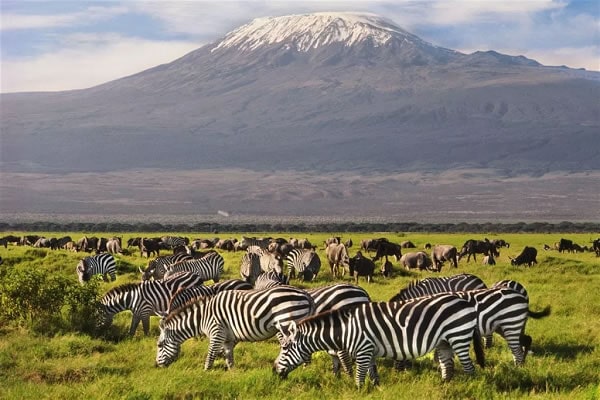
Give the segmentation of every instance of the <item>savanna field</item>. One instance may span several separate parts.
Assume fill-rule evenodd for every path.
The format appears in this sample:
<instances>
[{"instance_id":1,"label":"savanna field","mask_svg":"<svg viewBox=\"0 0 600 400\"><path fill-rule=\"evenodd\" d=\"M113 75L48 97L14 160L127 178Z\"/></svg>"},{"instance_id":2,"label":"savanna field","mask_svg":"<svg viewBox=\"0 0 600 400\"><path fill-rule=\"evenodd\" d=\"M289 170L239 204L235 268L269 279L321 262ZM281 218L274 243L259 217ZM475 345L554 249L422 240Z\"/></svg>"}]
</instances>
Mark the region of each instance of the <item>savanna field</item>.
<instances>
[{"instance_id":1,"label":"savanna field","mask_svg":"<svg viewBox=\"0 0 600 400\"><path fill-rule=\"evenodd\" d=\"M511 248L502 248L494 266L481 265L481 255L468 263L464 257L456 270L446 262L441 273L415 270L407 272L392 258L393 276L387 280L378 272L373 282L359 281L374 301L386 301L413 280L462 273L476 274L489 286L502 279L516 280L526 287L530 300L530 310L539 311L548 305L552 307L551 316L528 320L526 332L533 338L532 352L522 367L516 367L505 341L496 334L492 349L486 349L486 368L477 367L475 376L466 376L456 360L454 379L443 383L431 354L416 360L409 371L395 371L392 360L378 359L380 385L376 387L367 379L365 387L357 390L354 379L342 374L338 379L332 374L330 357L325 353L316 353L310 365L296 369L283 381L272 372L272 364L280 349L275 338L260 343L240 343L234 348L235 366L228 372L223 359L217 359L212 370L203 371L208 342L205 338L193 338L184 343L178 360L166 368L155 368L159 318L151 317L149 336L144 336L141 325L133 337L127 336L132 316L128 311L116 315L112 327L102 332L91 331L93 312L85 307L92 297L124 283L141 281L138 268L145 268L148 262L134 247L124 255L115 255L118 269L116 282L94 281L82 288L78 283L75 269L80 259L89 254L12 245L0 248L3 263L0 268L0 399L192 399L429 399L600 399L600 260L593 252L567 253L543 249L545 244L552 245L562 237L589 247L598 234L566 234L487 234L488 239L505 239ZM341 236L343 240L351 238L354 244L349 250L350 256L355 255L362 239L384 237L395 243L411 240L418 249L403 249L403 253L423 249L425 243L450 244L460 248L467 239L484 239L481 234L371 233L315 234L266 232L247 235L307 238L317 246L322 265L316 280L308 283L292 280L293 285L305 288L323 286L332 282L323 243L329 236ZM219 251L225 261L224 279L239 278L242 252ZM515 257L526 246L536 247L538 264L530 268L512 266L509 257ZM165 235L152 233L111 234L86 232L87 236L122 237L124 246L130 237ZM71 236L76 242L84 233L35 232L46 237ZM213 238L212 234L171 234L192 238ZM242 233L220 233L221 238L241 238ZM343 280L351 283L348 273ZM21 232L4 232L20 236Z\"/></svg>"}]
</instances>

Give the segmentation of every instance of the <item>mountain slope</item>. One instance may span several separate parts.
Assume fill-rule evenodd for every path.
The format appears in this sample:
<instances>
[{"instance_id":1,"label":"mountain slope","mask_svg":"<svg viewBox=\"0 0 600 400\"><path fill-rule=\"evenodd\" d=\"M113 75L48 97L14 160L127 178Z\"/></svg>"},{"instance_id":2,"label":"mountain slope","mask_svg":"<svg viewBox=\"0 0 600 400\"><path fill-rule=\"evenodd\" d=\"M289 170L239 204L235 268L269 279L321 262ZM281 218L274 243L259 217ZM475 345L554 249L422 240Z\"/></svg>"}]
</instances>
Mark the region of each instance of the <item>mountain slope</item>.
<instances>
[{"instance_id":1,"label":"mountain slope","mask_svg":"<svg viewBox=\"0 0 600 400\"><path fill-rule=\"evenodd\" d=\"M533 60L490 52L465 54L433 45L376 16L341 13L321 13L258 19L173 62L88 89L54 93L2 94L2 135L1 164L4 171L63 172L112 171L144 167L190 169L215 168L310 170L323 172L346 171L437 171L461 167L494 168L510 175L525 173L537 175L550 171L584 171L600 169L599 108L600 85L597 73L542 66Z\"/></svg>"}]
</instances>

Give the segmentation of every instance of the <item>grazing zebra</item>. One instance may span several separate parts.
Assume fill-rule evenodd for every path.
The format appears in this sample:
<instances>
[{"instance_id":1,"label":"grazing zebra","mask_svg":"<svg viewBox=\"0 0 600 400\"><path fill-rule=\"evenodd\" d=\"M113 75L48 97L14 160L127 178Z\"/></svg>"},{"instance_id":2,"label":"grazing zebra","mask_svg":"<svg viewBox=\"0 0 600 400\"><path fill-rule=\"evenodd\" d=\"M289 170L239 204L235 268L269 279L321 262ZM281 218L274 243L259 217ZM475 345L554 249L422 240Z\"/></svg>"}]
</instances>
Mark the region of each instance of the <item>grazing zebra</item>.
<instances>
[{"instance_id":1,"label":"grazing zebra","mask_svg":"<svg viewBox=\"0 0 600 400\"><path fill-rule=\"evenodd\" d=\"M251 290L253 289L252 285L242 280L236 279L232 279L212 284L214 285L200 285L179 289L179 291L173 295L170 300L169 307L166 313L161 316L165 317L172 311L183 306L188 302L193 300L197 300L202 297L208 296L212 296L222 291L229 290Z\"/></svg>"},{"instance_id":2,"label":"grazing zebra","mask_svg":"<svg viewBox=\"0 0 600 400\"><path fill-rule=\"evenodd\" d=\"M173 249L179 246L185 246L189 244L189 240L188 238L172 236L165 236L160 239L162 245L170 249Z\"/></svg>"},{"instance_id":3,"label":"grazing zebra","mask_svg":"<svg viewBox=\"0 0 600 400\"><path fill-rule=\"evenodd\" d=\"M209 338L209 348L205 363L205 371L211 368L217 355L223 350L227 367L230 368L234 366L233 351L236 344L241 341L255 342L269 339L278 332L277 326L287 326L291 321L300 319L312 314L314 310L314 303L309 295L303 290L289 286L277 286L270 289L242 291L236 290L219 292L214 296L199 299L171 312L167 318L161 321L159 338L157 344L156 366L167 366L177 359L182 342L194 336L205 335Z\"/></svg>"},{"instance_id":4,"label":"grazing zebra","mask_svg":"<svg viewBox=\"0 0 600 400\"><path fill-rule=\"evenodd\" d=\"M282 273L282 268L275 256L259 246L250 246L246 249L246 253L242 257L240 269L240 274L243 279L252 284L253 284L261 273L273 270L278 273Z\"/></svg>"},{"instance_id":5,"label":"grazing zebra","mask_svg":"<svg viewBox=\"0 0 600 400\"><path fill-rule=\"evenodd\" d=\"M375 362L376 356L399 360L416 358L425 355L434 349L438 350L442 379L447 380L452 378L454 371L453 353L456 353L466 373L472 374L475 370L469 355L470 342L473 341L478 363L484 366L484 356L477 327L477 313L472 303L452 294L441 294L436 296L399 302L385 303L363 303L351 308L344 308L319 314L281 328L282 335L280 352L274 363L274 369L283 379L299 365L310 359L312 353L324 350L328 351L332 350L345 357L343 363L350 365L353 359L357 365L355 379L357 386L361 387L364 383L367 372L375 385L379 380Z\"/></svg>"},{"instance_id":6,"label":"grazing zebra","mask_svg":"<svg viewBox=\"0 0 600 400\"><path fill-rule=\"evenodd\" d=\"M295 278L297 273L298 278L302 277L303 281L311 281L315 279L321 267L321 261L317 253L311 249L305 249L295 248L289 252L286 258L286 262L290 279Z\"/></svg>"},{"instance_id":7,"label":"grazing zebra","mask_svg":"<svg viewBox=\"0 0 600 400\"><path fill-rule=\"evenodd\" d=\"M103 253L81 259L76 268L79 281L82 285L86 282L90 280L93 275L102 275L104 281L108 281L108 275L111 281L116 281L116 262L113 256L107 253Z\"/></svg>"},{"instance_id":8,"label":"grazing zebra","mask_svg":"<svg viewBox=\"0 0 600 400\"><path fill-rule=\"evenodd\" d=\"M173 255L163 256L159 256L149 262L145 270L143 270L139 266L139 270L142 275L142 281L153 279L158 280L163 278L168 266L185 260L190 260L194 258L190 255L185 253L178 253Z\"/></svg>"},{"instance_id":9,"label":"grazing zebra","mask_svg":"<svg viewBox=\"0 0 600 400\"><path fill-rule=\"evenodd\" d=\"M516 281L512 280L503 280L497 282L493 284L491 288L507 287L512 289L522 294L529 299L527 291L524 286L520 283Z\"/></svg>"},{"instance_id":10,"label":"grazing zebra","mask_svg":"<svg viewBox=\"0 0 600 400\"><path fill-rule=\"evenodd\" d=\"M256 279L254 285L254 289L259 290L265 289L276 286L289 284L289 278L285 275L272 270L270 271L261 273Z\"/></svg>"},{"instance_id":11,"label":"grazing zebra","mask_svg":"<svg viewBox=\"0 0 600 400\"><path fill-rule=\"evenodd\" d=\"M526 324L528 317L539 319L550 314L550 307L540 312L534 312L529 309L529 298L520 292L507 287L494 288L465 291L459 291L452 293L469 301L475 302L478 315L478 328L481 335L485 337L486 348L491 346L491 338L494 332L499 333L506 341L513 355L514 364L519 365L523 364L531 343L531 338L524 334Z\"/></svg>"},{"instance_id":12,"label":"grazing zebra","mask_svg":"<svg viewBox=\"0 0 600 400\"><path fill-rule=\"evenodd\" d=\"M133 313L129 334L133 336L141 320L145 336L149 334L149 320L151 315L164 315L168 309L170 300L177 291L183 288L202 284L202 278L196 274L190 273L179 273L168 279L125 284L114 288L110 290L102 297L101 301L100 318L99 325L105 327L111 324L115 314L129 309Z\"/></svg>"},{"instance_id":13,"label":"grazing zebra","mask_svg":"<svg viewBox=\"0 0 600 400\"><path fill-rule=\"evenodd\" d=\"M164 276L166 278L171 275L178 272L187 271L192 272L201 276L207 281L212 279L214 283L218 282L224 271L224 260L222 256L215 252L199 259L184 260L168 266Z\"/></svg>"},{"instance_id":14,"label":"grazing zebra","mask_svg":"<svg viewBox=\"0 0 600 400\"><path fill-rule=\"evenodd\" d=\"M465 273L446 277L434 277L421 280L415 280L393 297L390 301L395 301L404 300L441 293L448 292L466 291L478 289L482 289L487 287L483 281L478 277L474 275Z\"/></svg>"}]
</instances>

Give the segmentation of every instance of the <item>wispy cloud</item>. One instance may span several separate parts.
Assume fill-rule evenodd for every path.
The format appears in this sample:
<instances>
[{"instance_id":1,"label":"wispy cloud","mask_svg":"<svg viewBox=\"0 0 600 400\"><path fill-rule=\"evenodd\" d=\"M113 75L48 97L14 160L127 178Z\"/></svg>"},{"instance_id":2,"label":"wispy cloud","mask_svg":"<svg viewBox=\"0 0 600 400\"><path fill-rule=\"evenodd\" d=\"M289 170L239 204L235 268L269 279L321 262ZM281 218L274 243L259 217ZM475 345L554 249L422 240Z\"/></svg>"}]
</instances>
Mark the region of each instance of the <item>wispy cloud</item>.
<instances>
[{"instance_id":1,"label":"wispy cloud","mask_svg":"<svg viewBox=\"0 0 600 400\"><path fill-rule=\"evenodd\" d=\"M2 93L21 91L52 91L84 88L94 86L121 77L127 76L158 65L169 62L198 47L199 43L184 41L155 41L122 37L115 34L103 35L77 34L62 39L70 45L61 50L31 58L24 58L2 61L2 70L1 89Z\"/></svg>"},{"instance_id":2,"label":"wispy cloud","mask_svg":"<svg viewBox=\"0 0 600 400\"><path fill-rule=\"evenodd\" d=\"M96 6L89 7L82 11L69 13L55 14L32 14L8 13L2 12L0 20L0 29L3 31L33 29L53 28L77 25L84 25L92 21L96 21L105 19L109 19L117 15L124 14L129 11L127 7L121 6L103 7Z\"/></svg>"}]
</instances>

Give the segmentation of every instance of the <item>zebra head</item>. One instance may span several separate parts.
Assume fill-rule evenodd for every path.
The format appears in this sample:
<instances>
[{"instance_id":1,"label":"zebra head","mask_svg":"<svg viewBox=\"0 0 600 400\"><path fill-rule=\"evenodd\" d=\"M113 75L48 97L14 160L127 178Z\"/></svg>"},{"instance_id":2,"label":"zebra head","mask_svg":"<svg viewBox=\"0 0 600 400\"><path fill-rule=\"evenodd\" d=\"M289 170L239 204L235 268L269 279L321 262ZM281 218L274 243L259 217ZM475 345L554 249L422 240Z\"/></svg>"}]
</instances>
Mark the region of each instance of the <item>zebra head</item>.
<instances>
[{"instance_id":1,"label":"zebra head","mask_svg":"<svg viewBox=\"0 0 600 400\"><path fill-rule=\"evenodd\" d=\"M164 319L161 319L160 324L160 334L157 343L157 353L155 362L155 366L160 367L167 367L178 358L180 350L180 343L175 342L170 334L169 335L170 330L164 326Z\"/></svg>"},{"instance_id":2,"label":"zebra head","mask_svg":"<svg viewBox=\"0 0 600 400\"><path fill-rule=\"evenodd\" d=\"M76 272L78 276L79 281L82 285L90 279L90 275L88 269L85 259L81 259L79 263L76 268Z\"/></svg>"},{"instance_id":3,"label":"zebra head","mask_svg":"<svg viewBox=\"0 0 600 400\"><path fill-rule=\"evenodd\" d=\"M278 374L280 378L285 379L289 373L302 364L310 362L311 358L311 352L306 349L302 342L302 334L299 330L294 320L286 328L278 324L280 344L280 352L275 361L274 360L273 371Z\"/></svg>"}]
</instances>

